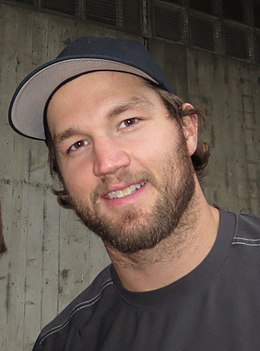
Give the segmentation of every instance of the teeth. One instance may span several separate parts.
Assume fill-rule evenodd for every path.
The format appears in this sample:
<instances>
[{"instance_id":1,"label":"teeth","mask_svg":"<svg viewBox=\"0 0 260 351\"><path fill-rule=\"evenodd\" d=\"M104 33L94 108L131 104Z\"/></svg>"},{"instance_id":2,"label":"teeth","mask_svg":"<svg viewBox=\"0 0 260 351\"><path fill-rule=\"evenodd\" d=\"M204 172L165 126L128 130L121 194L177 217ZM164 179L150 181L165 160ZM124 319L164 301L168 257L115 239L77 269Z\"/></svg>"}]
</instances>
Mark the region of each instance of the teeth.
<instances>
[{"instance_id":1,"label":"teeth","mask_svg":"<svg viewBox=\"0 0 260 351\"><path fill-rule=\"evenodd\" d=\"M105 197L109 199L112 199L121 198L132 194L138 190L143 186L145 185L145 181L144 181L139 184L132 185L124 189L117 191L113 191L108 193Z\"/></svg>"}]
</instances>

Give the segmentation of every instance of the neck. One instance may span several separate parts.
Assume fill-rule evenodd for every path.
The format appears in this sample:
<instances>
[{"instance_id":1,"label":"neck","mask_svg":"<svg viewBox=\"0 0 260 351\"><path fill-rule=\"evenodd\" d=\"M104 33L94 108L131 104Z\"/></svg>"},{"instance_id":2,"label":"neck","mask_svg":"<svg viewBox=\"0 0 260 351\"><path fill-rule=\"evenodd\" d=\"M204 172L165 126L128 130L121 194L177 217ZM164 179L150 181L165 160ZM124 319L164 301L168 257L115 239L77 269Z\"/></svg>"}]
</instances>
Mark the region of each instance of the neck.
<instances>
[{"instance_id":1,"label":"neck","mask_svg":"<svg viewBox=\"0 0 260 351\"><path fill-rule=\"evenodd\" d=\"M208 205L206 200L199 185L197 184L197 190L174 232L167 238L158 243L154 248L146 250L141 250L135 253L127 254L122 253L107 245L106 248L119 277L124 287L131 291L148 291L160 288L176 281L190 272L200 264L209 253L215 241L219 222L218 214L218 210Z\"/></svg>"}]
</instances>

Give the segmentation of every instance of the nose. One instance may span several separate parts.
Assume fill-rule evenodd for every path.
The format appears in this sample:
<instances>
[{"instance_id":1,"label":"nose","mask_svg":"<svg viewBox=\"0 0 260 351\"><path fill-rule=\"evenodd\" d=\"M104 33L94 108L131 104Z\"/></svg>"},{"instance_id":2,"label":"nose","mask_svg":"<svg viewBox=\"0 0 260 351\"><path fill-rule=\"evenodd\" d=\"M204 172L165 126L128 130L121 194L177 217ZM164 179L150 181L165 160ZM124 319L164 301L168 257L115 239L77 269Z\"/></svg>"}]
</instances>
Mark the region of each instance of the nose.
<instances>
[{"instance_id":1,"label":"nose","mask_svg":"<svg viewBox=\"0 0 260 351\"><path fill-rule=\"evenodd\" d=\"M94 175L98 177L110 174L116 173L119 169L127 167L130 163L130 158L127 152L115 142L110 139L100 139L95 143L94 148L94 152L93 171Z\"/></svg>"}]
</instances>

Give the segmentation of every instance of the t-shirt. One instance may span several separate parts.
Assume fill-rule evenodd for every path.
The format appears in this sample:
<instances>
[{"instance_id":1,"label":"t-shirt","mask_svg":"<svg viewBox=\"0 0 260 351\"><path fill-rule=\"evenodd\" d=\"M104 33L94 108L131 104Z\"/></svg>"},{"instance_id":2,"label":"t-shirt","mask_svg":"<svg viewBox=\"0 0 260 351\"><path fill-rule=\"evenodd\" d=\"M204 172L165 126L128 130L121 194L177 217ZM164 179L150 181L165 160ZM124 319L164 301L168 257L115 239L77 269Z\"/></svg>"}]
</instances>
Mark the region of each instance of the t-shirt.
<instances>
[{"instance_id":1,"label":"t-shirt","mask_svg":"<svg viewBox=\"0 0 260 351\"><path fill-rule=\"evenodd\" d=\"M177 281L165 287L153 291L136 293L127 291L122 285L112 264L104 269L96 278L91 285L48 325L43 329L32 351L144 351L255 351L260 350L260 218L247 215L240 215L220 210L220 223L217 237L214 246L202 263L191 272Z\"/></svg>"}]
</instances>

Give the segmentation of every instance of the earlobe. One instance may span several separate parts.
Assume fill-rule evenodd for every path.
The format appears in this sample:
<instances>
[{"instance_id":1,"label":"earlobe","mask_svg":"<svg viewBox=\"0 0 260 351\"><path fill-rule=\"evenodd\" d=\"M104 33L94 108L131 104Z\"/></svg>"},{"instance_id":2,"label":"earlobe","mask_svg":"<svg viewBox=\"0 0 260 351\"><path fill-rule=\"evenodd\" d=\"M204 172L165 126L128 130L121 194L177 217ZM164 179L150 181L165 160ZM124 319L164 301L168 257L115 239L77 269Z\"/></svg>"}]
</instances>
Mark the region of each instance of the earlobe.
<instances>
[{"instance_id":1,"label":"earlobe","mask_svg":"<svg viewBox=\"0 0 260 351\"><path fill-rule=\"evenodd\" d=\"M181 118L182 120L182 125L184 136L186 140L187 148L190 156L193 155L196 150L197 146L198 138L198 118L197 114L192 113L194 109L192 105L188 103L184 103L182 106L182 110L188 113ZM188 111L191 111L190 115Z\"/></svg>"}]
</instances>

